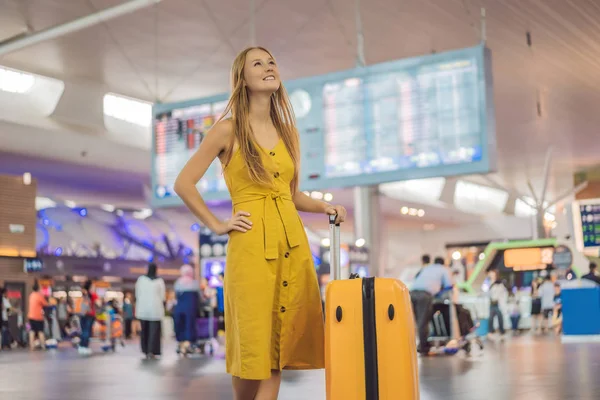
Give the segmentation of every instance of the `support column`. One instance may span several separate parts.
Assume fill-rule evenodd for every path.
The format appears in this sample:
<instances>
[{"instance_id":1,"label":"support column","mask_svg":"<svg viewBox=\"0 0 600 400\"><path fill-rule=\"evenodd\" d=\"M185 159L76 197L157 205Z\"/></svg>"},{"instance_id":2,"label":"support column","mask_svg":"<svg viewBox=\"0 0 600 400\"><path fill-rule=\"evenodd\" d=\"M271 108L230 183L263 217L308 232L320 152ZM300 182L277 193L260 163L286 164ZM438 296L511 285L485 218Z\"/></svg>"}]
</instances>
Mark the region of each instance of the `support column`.
<instances>
[{"instance_id":1,"label":"support column","mask_svg":"<svg viewBox=\"0 0 600 400\"><path fill-rule=\"evenodd\" d=\"M380 255L383 248L381 241L382 222L379 201L379 195L377 186L368 186L364 187L354 187L354 224L355 240L361 238L365 240L365 245L369 251L369 275L376 276L381 276L384 272L384 267L380 261Z\"/></svg>"}]
</instances>

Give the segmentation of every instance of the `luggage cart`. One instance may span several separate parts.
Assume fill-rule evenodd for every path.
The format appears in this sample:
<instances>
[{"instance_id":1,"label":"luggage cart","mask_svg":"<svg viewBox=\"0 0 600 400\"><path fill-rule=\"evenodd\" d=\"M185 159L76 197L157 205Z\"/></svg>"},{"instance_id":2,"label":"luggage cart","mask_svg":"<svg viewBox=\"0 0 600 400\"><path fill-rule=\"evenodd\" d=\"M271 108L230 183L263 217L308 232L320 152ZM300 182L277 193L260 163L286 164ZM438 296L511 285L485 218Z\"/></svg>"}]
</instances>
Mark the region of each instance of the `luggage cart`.
<instances>
[{"instance_id":1,"label":"luggage cart","mask_svg":"<svg viewBox=\"0 0 600 400\"><path fill-rule=\"evenodd\" d=\"M452 298L451 292L435 300L433 306L433 313L430 324L430 332L432 332L429 339L438 354L442 354L455 355L459 350L463 350L469 355L475 343L482 351L484 347L482 342L476 334L477 324L473 322L469 310L454 302Z\"/></svg>"},{"instance_id":2,"label":"luggage cart","mask_svg":"<svg viewBox=\"0 0 600 400\"><path fill-rule=\"evenodd\" d=\"M217 347L216 338L218 325L218 321L214 314L214 310L212 306L204 306L204 312L207 318L198 318L196 322L196 326L198 337L195 348L196 347L201 354L208 354L213 356L215 352L215 347Z\"/></svg>"},{"instance_id":3,"label":"luggage cart","mask_svg":"<svg viewBox=\"0 0 600 400\"><path fill-rule=\"evenodd\" d=\"M95 325L94 335L102 342L102 350L105 352L111 351L115 353L117 344L121 344L124 348L124 323L122 317L118 314L109 312L107 309L102 314L98 315Z\"/></svg>"}]
</instances>

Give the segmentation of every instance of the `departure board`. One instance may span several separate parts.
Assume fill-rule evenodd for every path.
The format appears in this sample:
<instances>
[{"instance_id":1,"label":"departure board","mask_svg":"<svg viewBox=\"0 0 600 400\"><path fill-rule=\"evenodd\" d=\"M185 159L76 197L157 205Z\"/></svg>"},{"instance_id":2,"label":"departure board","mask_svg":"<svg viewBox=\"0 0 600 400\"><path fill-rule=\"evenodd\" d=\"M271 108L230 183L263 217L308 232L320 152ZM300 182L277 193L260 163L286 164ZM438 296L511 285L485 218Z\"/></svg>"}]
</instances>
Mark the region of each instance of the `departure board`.
<instances>
[{"instance_id":1,"label":"departure board","mask_svg":"<svg viewBox=\"0 0 600 400\"><path fill-rule=\"evenodd\" d=\"M164 111L155 112L154 129L153 180L154 199L164 199L165 205L175 205L181 203L173 189L174 182L178 174L188 160L200 145L206 133L220 116L226 107L226 99L203 104L171 109ZM222 168L218 158L211 165L197 186L201 193L216 193L222 196L226 194L227 188L222 175Z\"/></svg>"},{"instance_id":2,"label":"departure board","mask_svg":"<svg viewBox=\"0 0 600 400\"><path fill-rule=\"evenodd\" d=\"M295 111L301 146L301 165L300 186L302 190L322 190L361 185L373 185L391 181L491 172L495 167L495 132L490 51L481 45L472 48L383 63L361 68L292 81L285 84ZM172 184L178 172L202 140L202 136L222 111L227 95L173 105L163 104L155 106L153 174L154 202L157 206L180 204L172 191ZM228 197L219 165L216 161L198 187L207 199L224 199Z\"/></svg>"},{"instance_id":3,"label":"departure board","mask_svg":"<svg viewBox=\"0 0 600 400\"><path fill-rule=\"evenodd\" d=\"M574 204L574 214L576 231L576 235L579 242L583 249L600 248L600 199L594 199L581 201Z\"/></svg>"}]
</instances>

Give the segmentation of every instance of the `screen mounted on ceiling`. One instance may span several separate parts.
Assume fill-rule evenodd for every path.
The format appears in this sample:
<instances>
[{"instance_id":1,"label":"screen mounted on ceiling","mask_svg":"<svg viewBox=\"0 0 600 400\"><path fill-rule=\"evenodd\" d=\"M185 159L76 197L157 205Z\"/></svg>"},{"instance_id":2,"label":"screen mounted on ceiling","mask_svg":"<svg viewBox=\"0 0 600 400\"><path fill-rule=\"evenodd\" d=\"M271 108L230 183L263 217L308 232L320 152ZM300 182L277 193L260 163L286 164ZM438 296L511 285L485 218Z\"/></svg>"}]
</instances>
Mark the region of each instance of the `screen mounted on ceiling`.
<instances>
[{"instance_id":1,"label":"screen mounted on ceiling","mask_svg":"<svg viewBox=\"0 0 600 400\"><path fill-rule=\"evenodd\" d=\"M301 190L319 190L360 185L374 185L391 181L491 172L494 168L495 134L490 52L483 45L471 48L395 61L287 82L286 86L296 114L302 153ZM157 206L178 205L182 203L173 191L173 183L178 173L200 144L204 135L224 110L227 99L225 95L175 104L158 104L154 106L153 175L153 203ZM197 186L207 200L229 199L220 164L217 159Z\"/></svg>"}]
</instances>

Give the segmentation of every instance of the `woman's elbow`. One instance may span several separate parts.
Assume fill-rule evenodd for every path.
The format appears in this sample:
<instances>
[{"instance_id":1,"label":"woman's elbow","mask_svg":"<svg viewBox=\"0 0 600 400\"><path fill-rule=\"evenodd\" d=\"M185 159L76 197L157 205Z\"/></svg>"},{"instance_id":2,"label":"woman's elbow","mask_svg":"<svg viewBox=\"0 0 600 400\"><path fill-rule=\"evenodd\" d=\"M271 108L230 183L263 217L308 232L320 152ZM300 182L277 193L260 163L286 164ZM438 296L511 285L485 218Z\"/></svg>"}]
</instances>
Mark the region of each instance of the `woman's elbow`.
<instances>
[{"instance_id":1,"label":"woman's elbow","mask_svg":"<svg viewBox=\"0 0 600 400\"><path fill-rule=\"evenodd\" d=\"M189 186L181 177L177 177L177 178L174 183L173 189L176 194L180 197L182 197L185 192L185 187Z\"/></svg>"}]
</instances>

